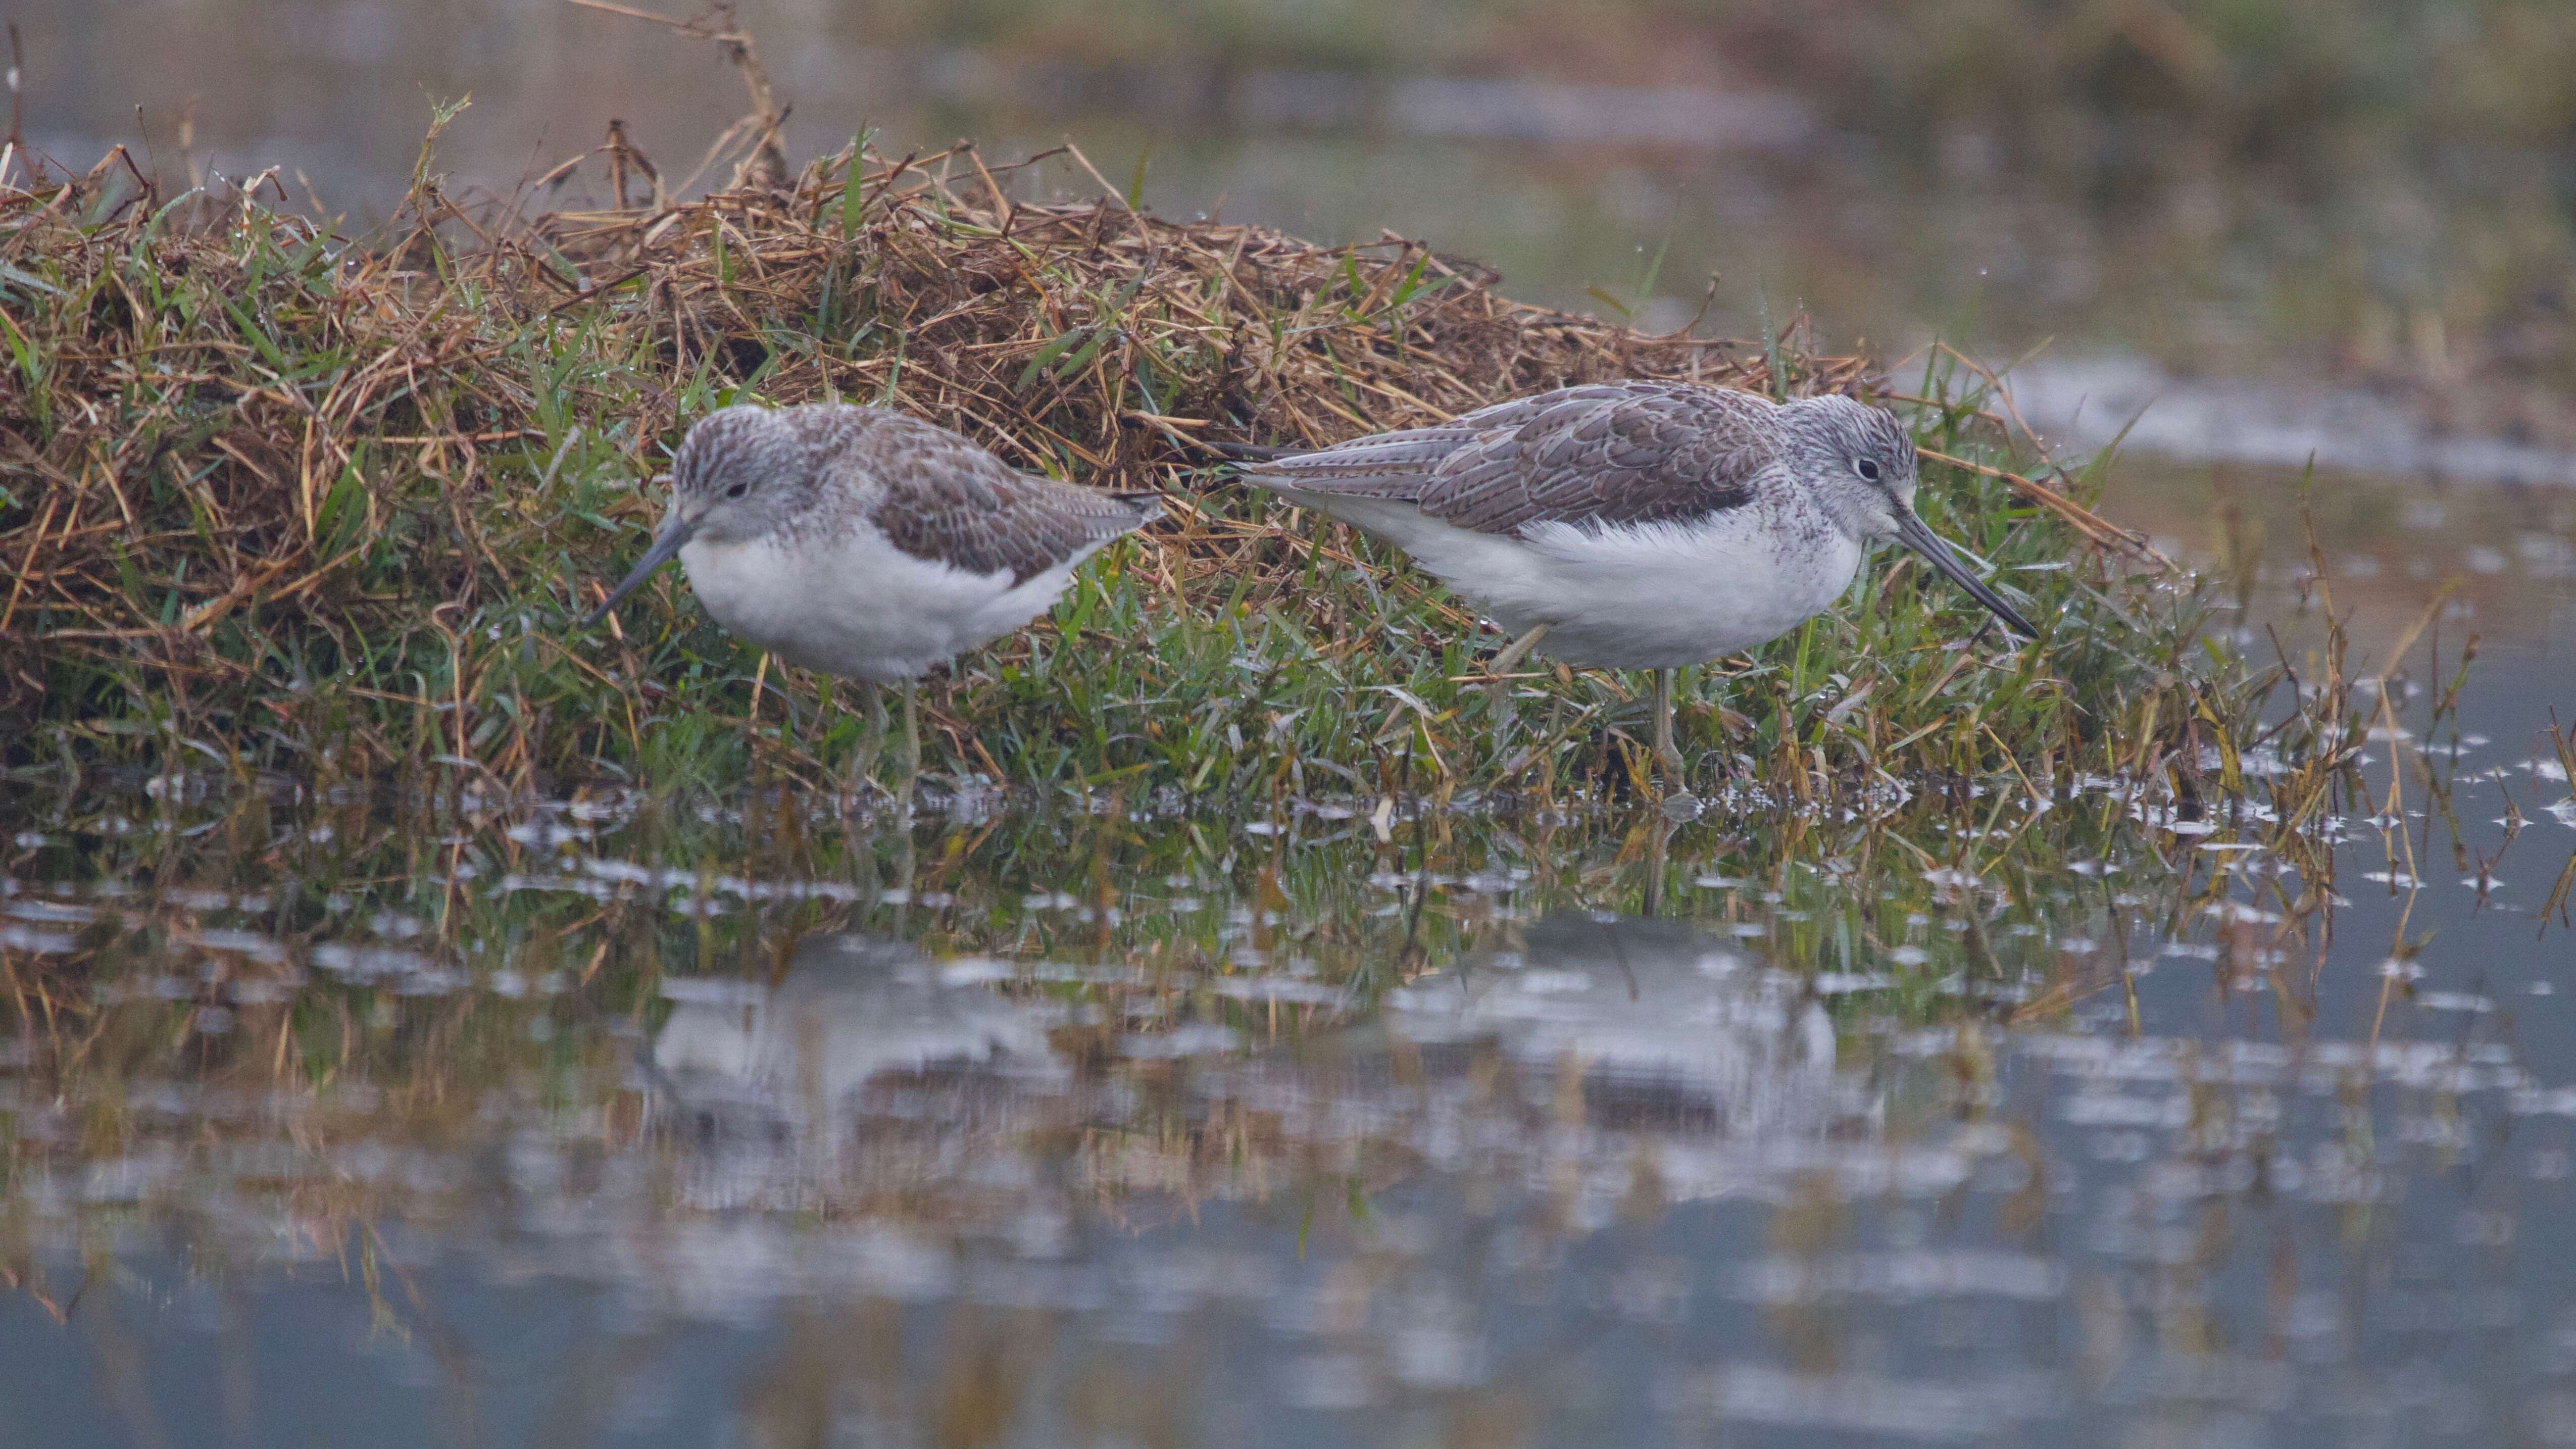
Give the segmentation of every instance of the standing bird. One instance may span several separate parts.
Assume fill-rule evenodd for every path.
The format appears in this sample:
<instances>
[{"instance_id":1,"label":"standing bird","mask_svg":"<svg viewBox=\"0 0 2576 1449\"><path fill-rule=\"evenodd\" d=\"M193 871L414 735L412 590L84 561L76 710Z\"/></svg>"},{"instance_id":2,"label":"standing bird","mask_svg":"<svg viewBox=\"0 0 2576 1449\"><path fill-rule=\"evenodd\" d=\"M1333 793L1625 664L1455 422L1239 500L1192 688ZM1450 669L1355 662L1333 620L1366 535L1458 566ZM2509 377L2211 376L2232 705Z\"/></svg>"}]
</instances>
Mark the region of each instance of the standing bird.
<instances>
[{"instance_id":1,"label":"standing bird","mask_svg":"<svg viewBox=\"0 0 2576 1449\"><path fill-rule=\"evenodd\" d=\"M1317 451L1279 454L1241 465L1247 479L1297 504L1318 508L1394 543L1517 636L1492 664L1501 676L1533 649L1575 665L1657 669L1655 755L1673 784L1683 772L1671 724L1674 669L1765 643L1828 608L1850 585L1870 541L1892 538L1917 551L2015 631L2035 639L2036 630L1973 574L1913 510L1917 458L1910 434L1892 414L1834 394L1781 404L1744 392L1677 383L1627 381L1562 388L1474 411L1446 424L1361 437Z\"/></svg>"},{"instance_id":2,"label":"standing bird","mask_svg":"<svg viewBox=\"0 0 2576 1449\"><path fill-rule=\"evenodd\" d=\"M830 403L775 409L732 405L693 425L674 461L672 505L645 556L581 625L594 625L675 554L707 611L727 629L789 663L857 680L865 690L871 737L852 774L872 766L886 724L880 685L899 684L905 728L899 776L908 782L919 769L919 738L913 680L936 664L1019 628L1053 605L1081 560L1161 513L1149 495L1103 493L1020 472L955 432L886 409Z\"/></svg>"}]
</instances>

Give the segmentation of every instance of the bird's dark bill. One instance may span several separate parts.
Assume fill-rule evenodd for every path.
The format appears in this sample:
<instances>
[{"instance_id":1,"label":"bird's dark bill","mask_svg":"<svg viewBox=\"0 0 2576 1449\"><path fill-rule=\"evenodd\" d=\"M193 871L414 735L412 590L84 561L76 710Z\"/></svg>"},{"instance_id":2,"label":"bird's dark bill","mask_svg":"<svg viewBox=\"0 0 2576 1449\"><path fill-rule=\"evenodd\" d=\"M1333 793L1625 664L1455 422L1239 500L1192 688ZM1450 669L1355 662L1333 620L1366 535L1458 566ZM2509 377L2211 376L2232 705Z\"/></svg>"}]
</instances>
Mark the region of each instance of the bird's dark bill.
<instances>
[{"instance_id":1,"label":"bird's dark bill","mask_svg":"<svg viewBox=\"0 0 2576 1449\"><path fill-rule=\"evenodd\" d=\"M2037 639L2038 631L1992 589L1970 571L1953 550L1916 515L1909 510L1900 510L1898 537L1905 544L1928 559L1942 574L1961 587L2011 629L2026 638Z\"/></svg>"},{"instance_id":2,"label":"bird's dark bill","mask_svg":"<svg viewBox=\"0 0 2576 1449\"><path fill-rule=\"evenodd\" d=\"M622 601L642 585L651 574L678 553L694 532L694 525L675 520L662 529L647 552L631 571L611 592L607 598L582 620L579 627L585 629L596 625Z\"/></svg>"}]
</instances>

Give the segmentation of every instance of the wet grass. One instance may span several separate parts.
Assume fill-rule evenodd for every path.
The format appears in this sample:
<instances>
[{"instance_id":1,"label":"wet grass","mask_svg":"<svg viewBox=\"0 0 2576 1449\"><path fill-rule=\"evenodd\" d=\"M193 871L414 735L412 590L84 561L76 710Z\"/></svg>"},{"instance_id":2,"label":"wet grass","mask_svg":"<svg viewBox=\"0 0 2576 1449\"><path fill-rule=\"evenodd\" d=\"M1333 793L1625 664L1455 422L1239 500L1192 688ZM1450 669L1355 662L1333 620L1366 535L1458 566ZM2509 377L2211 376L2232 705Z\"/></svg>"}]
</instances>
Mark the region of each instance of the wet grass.
<instances>
[{"instance_id":1,"label":"wet grass","mask_svg":"<svg viewBox=\"0 0 2576 1449\"><path fill-rule=\"evenodd\" d=\"M0 1285L84 1329L154 1281L341 1283L380 1340L446 1335L459 1263L542 1261L539 1276L632 1273L667 1291L665 1236L761 1221L807 1235L893 1230L964 1252L1021 1219L1010 1183L1038 1183L1114 1234L1196 1223L1201 1204L1238 1203L1318 1253L1441 1176L1413 1131L1462 1097L1489 1128L1459 1176L1534 1190L1528 1157L1613 1166L1702 1145L1741 1183L1781 1140L1616 1059L1535 1064L1483 1042L1422 1044L1384 1025L1394 987L1431 999L1577 966L1538 947L1542 918L1659 915L1744 960L1714 997L1759 981L1832 1030L1834 1071L1864 1089L1837 1132L1795 1130L1794 1179L1829 1203L1883 1201L1891 1156L1962 1151L1971 1164L2012 1154L2051 1180L2092 1159L2043 1140L2059 1114L2004 1026L2033 1026L2037 1042L2102 1048L2065 1068L2089 1097L2157 1106L2172 1074L2194 1115L2177 1152L2207 1163L2209 1137L2278 1088L2302 1115L2244 1151L2304 1163L2317 1139L2373 1164L2391 1116L2506 1132L2499 1099L2521 1071L2515 1011L2417 1007L2350 942L2323 971L2336 905L2286 869L2289 838L2365 856L2381 780L2347 764L2326 813L2289 821L2302 782L2258 768L2197 819L2151 779L2100 779L2043 809L1998 781L1836 813L1783 805L1686 823L1624 810L1443 811L1413 800L1376 821L1340 801L1284 800L1270 819L1101 799L1094 808L854 820L792 788L736 792L723 803L634 790L546 802L504 797L462 765L380 792L0 785L0 809L26 828L6 843L0 981L18 1017L0 1061ZM816 1145L790 1116L730 1123L716 1083L694 1102L651 1075L712 1019L795 983L805 946L847 930L910 942L1022 1003L1046 1003L1048 1078L942 1067L889 1070L827 1107L839 1135ZM2494 808L2486 785L2426 754L2437 821ZM2425 1184L2471 1180L2449 1144L2411 1142L2386 1170ZM2351 1002L2385 990L2386 1058L2356 1050ZM507 1225L560 1203L569 1222L530 1242ZM1713 1061L1735 1061L1746 1034L1698 1022ZM1763 1071L1746 1094L1793 1093L1814 1074ZM2310 1037L2319 994L2345 1008ZM1595 1230L1568 1211L1547 1219L1575 1238ZM759 1265L719 1276L766 1292ZM2164 1001L2140 1031L2140 986ZM444 1278L414 1270L436 1242ZM2014 1222L2040 1220L2035 1186Z\"/></svg>"},{"instance_id":2,"label":"wet grass","mask_svg":"<svg viewBox=\"0 0 2576 1449\"><path fill-rule=\"evenodd\" d=\"M538 806L484 800L454 778L447 793L329 799L10 791L11 812L31 826L7 852L17 919L6 958L31 1073L90 1094L172 1073L311 1093L356 1077L397 1095L450 1096L542 1068L574 1036L613 1056L619 1029L650 1030L676 977L775 978L801 940L854 928L911 940L937 955L1099 966L1097 978L1021 977L1016 987L1096 1007L1091 1036L1210 1023L1275 1042L1369 1018L1382 992L1495 947L1526 921L1564 911L1659 915L1697 922L1802 971L1869 982L1834 1003L1919 1021L2063 1009L2122 980L2125 944L2140 929L2178 939L2204 935L2250 881L2204 865L2196 840L2144 829L2115 782L2050 811L2014 795L1920 796L1832 821L1795 808L1691 825L1624 811L1539 815L1441 811L1416 801L1380 816L1298 801L1274 822L1151 813L1122 800L1090 813L1027 811L854 826L787 789L750 793L717 810L639 794ZM2108 942L2098 960L2061 949L2070 936ZM1247 996L1227 994L1227 981L1267 983ZM2296 890L2267 903L2285 920Z\"/></svg>"},{"instance_id":3,"label":"wet grass","mask_svg":"<svg viewBox=\"0 0 2576 1449\"><path fill-rule=\"evenodd\" d=\"M721 790L605 786L534 799L464 758L375 781L22 771L0 784L0 980L16 1029L0 1046L0 1202L55 1202L50 1184L133 1173L156 1185L76 1209L85 1231L170 1222L213 1265L240 1249L191 1206L208 1188L294 1218L299 1244L340 1259L400 1324L418 1309L376 1276L379 1226L470 1232L500 1185L481 1167L422 1186L381 1166L389 1149L440 1161L513 1121L563 1155L570 1191L594 1194L600 1163L686 1172L701 1145L645 1071L676 1005L784 983L809 945L847 931L900 940L948 963L979 956L1001 994L1058 1008L1047 1044L1078 1082L1135 1105L1112 1126L1081 1118L996 1138L971 1082L896 1074L888 1093L955 1094L958 1128L987 1150L1088 1163L1102 1213L1177 1214L1200 1196L1366 1196L1278 1123L1204 1111L1191 1076L1243 1058L1311 1067L1372 1038L1390 990L1489 986L1540 919L1658 916L1778 969L1863 1062L1899 1035L1938 1055L1940 1090L1898 1114L1930 1125L1995 1121L2001 1026L2059 1034L2140 1021L2139 979L2161 969L2194 984L2258 1037L2332 1037L2374 993L2390 1035L2441 1055L2514 1051L2510 1011L2455 1022L2413 1007L2403 968L2433 924L2402 913L2386 946L2336 933L2351 896L2417 891L2522 778L2390 739L2384 761L2331 744L2376 717L2433 740L2457 702L2444 690L2383 691L2356 717L2330 630L2317 674L2250 744L2212 728L2190 762L2143 755L2121 770L2040 786L2014 763L1904 783L1806 775L1814 796L1748 777L1688 821L1599 799L1353 792L1327 771L1323 788L1214 803L1130 777L1039 809L990 793L917 814L852 814L790 780ZM982 1198L905 1156L906 1127L863 1134L885 1197L845 1184L824 1215L972 1224ZM0 1275L54 1309L79 1290L37 1251L64 1219L50 1209L0 1214ZM2555 836L2537 833L2511 867L2554 861ZM2563 931L2570 862L2541 913ZM2576 763L2576 737L2559 732L2545 761Z\"/></svg>"},{"instance_id":4,"label":"wet grass","mask_svg":"<svg viewBox=\"0 0 2576 1449\"><path fill-rule=\"evenodd\" d=\"M2050 799L1995 775L1953 789L1838 799L1824 810L1781 799L1687 822L1625 809L1441 809L1419 797L1374 808L1291 796L1249 816L1152 806L1144 793L1109 792L1085 810L1005 808L863 821L784 785L712 799L630 789L537 803L492 792L470 766L446 766L396 791L207 788L207 782L70 790L0 785L0 807L22 827L0 852L7 905L0 975L17 1027L4 1065L21 1103L82 1102L94 1141L10 1135L0 1156L27 1170L159 1131L143 1103L173 1080L311 1105L304 1129L439 1138L469 1120L486 1092L535 1093L589 1133L632 1134L638 1108L627 1063L688 979L775 984L806 941L847 930L901 939L939 958L994 957L1003 991L1068 1006L1056 1047L1102 1072L1153 1072L1119 1043L1211 1026L1250 1046L1288 1047L1372 1021L1389 989L1485 971L1531 921L1564 913L1676 919L1801 977L1847 1033L1870 1023L2064 1025L2128 1001L2163 954L2290 1038L2307 1030L2323 1000L2405 990L2326 969L2344 896L2392 889L2354 878L2353 864L2426 862L2463 838L2453 796L2474 816L2493 810L2490 784L2439 754L2409 754L2401 805L2426 814L2420 847L2373 825L2391 787L2350 759L2326 771L2212 761L2197 797L2140 773L2095 778ZM2395 940L2341 948L2406 960L2430 926L2399 918ZM2542 914L2564 916L2565 871Z\"/></svg>"},{"instance_id":5,"label":"wet grass","mask_svg":"<svg viewBox=\"0 0 2576 1449\"><path fill-rule=\"evenodd\" d=\"M1874 1157L1936 1126L2001 1127L2036 1169L2041 1149L1997 1084L2002 1026L2141 1031L2137 977L2193 971L2252 1036L2303 1042L2324 998L2377 997L2391 1039L2510 1062L2513 1013L2410 1016L2404 967L2430 927L2401 914L2380 975L2327 969L2358 839L2409 899L2491 801L2427 742L2457 722L2458 673L2435 666L2427 691L2360 690L2326 589L2319 647L2261 662L2211 636L2210 613L2254 581L2181 579L2074 510L2113 487L2110 464L2064 471L2007 442L2008 403L1946 353L1892 381L1781 336L1743 347L1649 338L1504 303L1477 272L1412 244L1334 253L1248 229L1174 227L1126 209L1007 207L970 156L925 169L860 157L784 190L471 231L422 190L438 229L353 248L241 198L161 200L96 179L17 209L0 262L16 371L0 388L11 458L0 554L16 563L0 628L9 733L0 788L0 1281L64 1319L142 1281L118 1256L146 1228L210 1278L253 1282L286 1243L364 1285L382 1335L447 1332L380 1232L484 1232L495 1202L562 1191L592 1209L706 1210L664 1194L697 1147L643 1068L685 987L777 984L815 938L859 930L996 962L997 990L1066 1007L1049 1046L1092 1096L1033 1127L930 1075L894 1084L940 1105L860 1138L885 1168L815 1213L983 1230L993 1197L971 1168L1026 1153L1126 1226L1234 1195L1307 1223L1419 1169L1408 1145L1301 1136L1189 1075L1244 1048L1305 1067L1369 1034L1390 991L1502 971L1532 920L1562 914L1674 917L1789 973L1862 1072L1900 1037L1935 1062L1851 1147ZM1324 438L1585 376L1693 374L1763 390L1868 389L1914 410L1934 522L1994 562L2052 637L2016 652L1912 563L1875 567L1842 608L1791 638L1692 676L1682 726L1711 807L1686 819L1627 806L1642 679L1547 671L1518 683L1543 747L1523 759L1487 747L1480 662L1499 641L1382 549L1226 485L1195 438ZM1170 524L1103 557L1048 624L963 662L932 689L934 785L921 815L845 813L824 792L855 725L816 681L766 665L705 623L673 575L593 638L564 630L638 546L658 500L633 485L693 416L741 395L883 399L968 428L1030 466L1173 498ZM972 1150L926 1172L904 1144L953 1129ZM1622 1106L1571 1074L1559 1126ZM2538 912L2565 929L2573 858ZM1181 1060L1151 1044L1212 1027Z\"/></svg>"},{"instance_id":6,"label":"wet grass","mask_svg":"<svg viewBox=\"0 0 2576 1449\"><path fill-rule=\"evenodd\" d=\"M424 165L404 230L360 246L244 194L160 197L115 166L0 201L10 367L0 375L0 429L14 464L0 508L0 555L15 563L0 621L0 754L13 769L365 778L460 762L517 790L612 777L670 786L833 780L861 726L822 681L777 668L710 625L672 571L593 635L569 626L639 547L661 502L649 478L693 419L735 399L877 401L963 428L1023 467L1167 497L1172 519L1098 559L1048 622L962 661L928 690L930 769L948 782L1092 790L1118 785L1242 802L1284 793L1523 790L1543 800L1628 790L1645 679L1550 670L1516 681L1521 716L1545 722L1535 748L1490 749L1480 663L1501 641L1401 560L1334 523L1302 518L1222 476L1205 439L1320 440L1442 416L1536 388L1615 376L1685 377L1790 395L1831 388L1899 399L1927 449L1923 509L2047 624L2038 648L2008 649L1967 602L1909 561L1872 568L1842 608L1784 640L1686 676L1680 724L1697 782L1748 784L1803 800L1911 779L2013 771L2034 783L2194 763L2210 739L2249 740L2280 677L2205 642L2201 597L2083 509L2109 481L2102 462L2071 472L2007 445L2006 405L1946 351L1892 385L1857 360L1813 356L1800 323L1753 345L1651 335L1508 302L1484 272L1412 241L1322 249L1252 227L1160 222L1113 193L1086 207L1011 202L1011 175L967 151L890 162L854 145L787 182L611 211L466 216Z\"/></svg>"}]
</instances>

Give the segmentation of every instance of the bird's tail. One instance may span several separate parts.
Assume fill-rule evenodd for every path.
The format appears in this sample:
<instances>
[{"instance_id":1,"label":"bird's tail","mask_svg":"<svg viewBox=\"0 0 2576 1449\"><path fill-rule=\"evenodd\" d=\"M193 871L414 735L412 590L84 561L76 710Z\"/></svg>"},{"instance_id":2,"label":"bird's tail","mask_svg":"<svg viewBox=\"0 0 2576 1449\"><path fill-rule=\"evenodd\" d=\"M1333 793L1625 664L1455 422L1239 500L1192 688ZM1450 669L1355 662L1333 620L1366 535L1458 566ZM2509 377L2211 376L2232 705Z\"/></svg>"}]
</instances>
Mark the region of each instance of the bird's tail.
<instances>
[{"instance_id":1,"label":"bird's tail","mask_svg":"<svg viewBox=\"0 0 2576 1449\"><path fill-rule=\"evenodd\" d=\"M1129 528L1140 527L1164 516L1165 512L1159 493L1152 491L1112 491L1104 495L1134 509L1133 521L1126 526Z\"/></svg>"}]
</instances>

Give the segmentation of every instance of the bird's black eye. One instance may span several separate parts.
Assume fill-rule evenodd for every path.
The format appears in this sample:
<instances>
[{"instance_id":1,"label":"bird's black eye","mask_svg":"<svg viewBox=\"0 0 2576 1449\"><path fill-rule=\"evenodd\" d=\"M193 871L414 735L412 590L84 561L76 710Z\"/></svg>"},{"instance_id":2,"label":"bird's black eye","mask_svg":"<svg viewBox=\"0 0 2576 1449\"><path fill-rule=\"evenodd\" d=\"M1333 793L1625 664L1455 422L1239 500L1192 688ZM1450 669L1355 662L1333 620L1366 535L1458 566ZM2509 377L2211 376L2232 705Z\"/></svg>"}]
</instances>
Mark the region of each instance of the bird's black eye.
<instances>
[{"instance_id":1,"label":"bird's black eye","mask_svg":"<svg viewBox=\"0 0 2576 1449\"><path fill-rule=\"evenodd\" d=\"M746 482L738 482L726 488L724 496L730 499L738 499L744 497L748 491L748 486ZM1872 464L1872 477L1876 474Z\"/></svg>"},{"instance_id":2,"label":"bird's black eye","mask_svg":"<svg viewBox=\"0 0 2576 1449\"><path fill-rule=\"evenodd\" d=\"M1881 480L1881 469L1879 464L1874 460L1864 458L1856 461L1855 466L1857 473L1866 481L1875 483Z\"/></svg>"}]
</instances>

